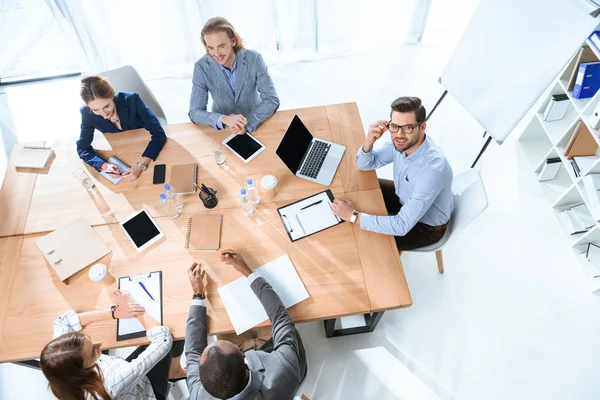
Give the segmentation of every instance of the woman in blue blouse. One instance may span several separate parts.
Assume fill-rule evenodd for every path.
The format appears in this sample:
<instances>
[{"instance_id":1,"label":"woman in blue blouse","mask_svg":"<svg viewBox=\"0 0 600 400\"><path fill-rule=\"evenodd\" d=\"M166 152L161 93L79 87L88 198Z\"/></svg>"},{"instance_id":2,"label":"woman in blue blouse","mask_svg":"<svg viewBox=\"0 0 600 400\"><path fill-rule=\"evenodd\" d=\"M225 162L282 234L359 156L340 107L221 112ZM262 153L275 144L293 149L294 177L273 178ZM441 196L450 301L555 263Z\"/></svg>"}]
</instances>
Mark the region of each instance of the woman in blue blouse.
<instances>
[{"instance_id":1,"label":"woman in blue blouse","mask_svg":"<svg viewBox=\"0 0 600 400\"><path fill-rule=\"evenodd\" d=\"M126 172L122 174L124 180L132 181L138 178L142 171L146 170L150 162L156 159L166 140L166 135L158 120L152 112L143 102L137 93L121 92L115 93L113 88L105 78L93 75L81 79L80 95L86 105L80 108L82 118L80 138L77 142L77 150L79 157L91 166L98 170L107 172L116 175L121 175L116 166L108 163L95 152L91 144L94 137L94 130L97 129L104 133L112 133L142 128L148 130L151 136L151 140L142 155L141 159Z\"/></svg>"}]
</instances>

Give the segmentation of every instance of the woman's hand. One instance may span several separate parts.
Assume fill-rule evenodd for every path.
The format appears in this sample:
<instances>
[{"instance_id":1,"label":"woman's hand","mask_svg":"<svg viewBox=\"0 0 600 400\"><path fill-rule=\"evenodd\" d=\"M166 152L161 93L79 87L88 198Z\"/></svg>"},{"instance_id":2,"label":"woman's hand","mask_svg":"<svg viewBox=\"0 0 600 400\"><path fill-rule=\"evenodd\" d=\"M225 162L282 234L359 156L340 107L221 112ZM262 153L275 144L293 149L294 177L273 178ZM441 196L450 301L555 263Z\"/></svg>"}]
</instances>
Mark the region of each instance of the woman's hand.
<instances>
[{"instance_id":1,"label":"woman's hand","mask_svg":"<svg viewBox=\"0 0 600 400\"><path fill-rule=\"evenodd\" d=\"M127 318L131 318L139 316L145 314L145 308L138 304L134 303L129 303L124 305L118 305L114 313L115 319Z\"/></svg>"},{"instance_id":2,"label":"woman's hand","mask_svg":"<svg viewBox=\"0 0 600 400\"><path fill-rule=\"evenodd\" d=\"M117 167L117 166L114 165L106 162L100 167L100 170L108 173L113 175L120 176L121 174Z\"/></svg>"}]
</instances>

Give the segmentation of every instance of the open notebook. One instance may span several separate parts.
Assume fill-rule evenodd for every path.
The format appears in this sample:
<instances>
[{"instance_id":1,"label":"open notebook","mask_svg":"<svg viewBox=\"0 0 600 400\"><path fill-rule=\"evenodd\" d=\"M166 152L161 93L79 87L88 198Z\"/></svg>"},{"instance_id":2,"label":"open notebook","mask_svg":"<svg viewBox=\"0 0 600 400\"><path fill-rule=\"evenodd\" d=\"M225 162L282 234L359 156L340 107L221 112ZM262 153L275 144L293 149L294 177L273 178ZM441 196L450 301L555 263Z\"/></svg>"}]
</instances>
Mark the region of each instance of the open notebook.
<instances>
[{"instance_id":1,"label":"open notebook","mask_svg":"<svg viewBox=\"0 0 600 400\"><path fill-rule=\"evenodd\" d=\"M154 272L141 274L133 276L127 276L119 278L119 289L129 293L134 302L144 307L149 315L162 325L163 321L162 298L162 271L156 271ZM146 336L146 331L140 322L135 318L117 319L117 341L126 340Z\"/></svg>"},{"instance_id":2,"label":"open notebook","mask_svg":"<svg viewBox=\"0 0 600 400\"><path fill-rule=\"evenodd\" d=\"M242 276L234 281L217 289L237 335L239 335L268 319L266 312L261 303L252 290L248 278ZM285 307L288 308L308 298L308 293L288 255L287 254L260 267L256 270L273 288L280 298Z\"/></svg>"}]
</instances>

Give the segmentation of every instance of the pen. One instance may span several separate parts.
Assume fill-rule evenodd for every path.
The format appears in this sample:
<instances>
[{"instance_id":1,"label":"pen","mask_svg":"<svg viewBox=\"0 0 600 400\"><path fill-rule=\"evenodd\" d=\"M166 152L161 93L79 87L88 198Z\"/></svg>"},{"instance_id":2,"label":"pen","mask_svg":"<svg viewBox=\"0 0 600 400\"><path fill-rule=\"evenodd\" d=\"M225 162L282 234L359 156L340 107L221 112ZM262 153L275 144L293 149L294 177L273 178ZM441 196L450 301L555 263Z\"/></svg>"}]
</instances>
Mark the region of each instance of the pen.
<instances>
[{"instance_id":1,"label":"pen","mask_svg":"<svg viewBox=\"0 0 600 400\"><path fill-rule=\"evenodd\" d=\"M303 210L312 206L317 205L323 202L321 201L323 200L320 200L316 202L301 208L300 210Z\"/></svg>"},{"instance_id":2,"label":"pen","mask_svg":"<svg viewBox=\"0 0 600 400\"><path fill-rule=\"evenodd\" d=\"M202 183L200 186L200 188L203 192L209 196L213 196L212 195L206 186Z\"/></svg>"},{"instance_id":3,"label":"pen","mask_svg":"<svg viewBox=\"0 0 600 400\"><path fill-rule=\"evenodd\" d=\"M145 286L142 282L138 282L139 284L152 300L155 301L155 300Z\"/></svg>"}]
</instances>

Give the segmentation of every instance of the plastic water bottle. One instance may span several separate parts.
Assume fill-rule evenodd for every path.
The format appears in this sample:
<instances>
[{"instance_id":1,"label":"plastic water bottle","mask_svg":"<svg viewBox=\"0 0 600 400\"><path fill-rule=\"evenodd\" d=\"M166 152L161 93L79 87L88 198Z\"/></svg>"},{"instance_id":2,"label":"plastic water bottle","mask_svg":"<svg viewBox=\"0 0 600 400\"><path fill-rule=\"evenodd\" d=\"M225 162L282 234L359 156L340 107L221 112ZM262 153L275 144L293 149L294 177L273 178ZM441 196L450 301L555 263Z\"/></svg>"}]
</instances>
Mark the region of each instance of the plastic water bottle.
<instances>
[{"instance_id":1,"label":"plastic water bottle","mask_svg":"<svg viewBox=\"0 0 600 400\"><path fill-rule=\"evenodd\" d=\"M240 193L241 197L240 196L242 208L246 214L250 215L254 212L254 208L248 196L246 189L241 189Z\"/></svg>"},{"instance_id":2,"label":"plastic water bottle","mask_svg":"<svg viewBox=\"0 0 600 400\"><path fill-rule=\"evenodd\" d=\"M246 183L246 188L248 195L249 198L253 205L254 204L258 204L259 202L259 196L258 191L255 184L252 179L248 179Z\"/></svg>"},{"instance_id":3,"label":"plastic water bottle","mask_svg":"<svg viewBox=\"0 0 600 400\"><path fill-rule=\"evenodd\" d=\"M169 199L165 193L161 193L160 196L160 200L161 204L171 219L175 219L179 217L180 216L179 211L175 205L175 203L170 199Z\"/></svg>"},{"instance_id":4,"label":"plastic water bottle","mask_svg":"<svg viewBox=\"0 0 600 400\"><path fill-rule=\"evenodd\" d=\"M167 197L169 197L179 211L181 211L183 207L183 203L181 201L178 196L178 194L169 184L165 184L164 187L166 191Z\"/></svg>"}]
</instances>

